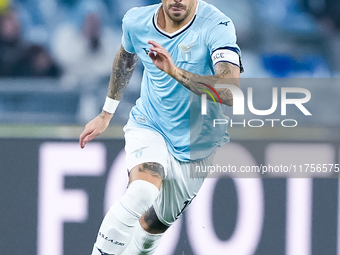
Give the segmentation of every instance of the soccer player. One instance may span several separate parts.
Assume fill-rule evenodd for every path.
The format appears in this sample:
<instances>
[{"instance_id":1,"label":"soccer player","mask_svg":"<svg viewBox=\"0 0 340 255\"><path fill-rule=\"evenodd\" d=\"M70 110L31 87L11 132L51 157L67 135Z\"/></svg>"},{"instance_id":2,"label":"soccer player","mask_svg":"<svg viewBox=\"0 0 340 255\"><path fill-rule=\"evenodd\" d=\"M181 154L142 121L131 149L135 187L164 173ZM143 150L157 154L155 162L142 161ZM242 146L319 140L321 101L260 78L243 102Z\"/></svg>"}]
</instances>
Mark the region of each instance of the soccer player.
<instances>
[{"instance_id":1,"label":"soccer player","mask_svg":"<svg viewBox=\"0 0 340 255\"><path fill-rule=\"evenodd\" d=\"M215 149L229 139L226 127L214 127L205 121L209 116L215 118L224 118L222 107L208 100L207 115L200 114L201 96L211 89L223 78L239 78L242 67L240 60L240 50L236 43L235 30L232 21L215 7L200 0L163 0L160 4L130 9L123 18L123 32L122 45L114 60L107 96L102 112L86 125L80 137L81 148L105 130L109 124L132 74L138 58L142 61L144 68L140 97L131 111L128 123L124 128L126 145L126 157L129 174L129 185L123 197L110 208L103 220L91 255L111 254L119 255L153 254L162 235L190 203L200 189L204 179L190 175L190 165L203 166L212 163ZM232 106L232 93L227 89L218 89L217 94L209 93L224 104ZM208 130L209 136L201 135Z\"/></svg>"}]
</instances>

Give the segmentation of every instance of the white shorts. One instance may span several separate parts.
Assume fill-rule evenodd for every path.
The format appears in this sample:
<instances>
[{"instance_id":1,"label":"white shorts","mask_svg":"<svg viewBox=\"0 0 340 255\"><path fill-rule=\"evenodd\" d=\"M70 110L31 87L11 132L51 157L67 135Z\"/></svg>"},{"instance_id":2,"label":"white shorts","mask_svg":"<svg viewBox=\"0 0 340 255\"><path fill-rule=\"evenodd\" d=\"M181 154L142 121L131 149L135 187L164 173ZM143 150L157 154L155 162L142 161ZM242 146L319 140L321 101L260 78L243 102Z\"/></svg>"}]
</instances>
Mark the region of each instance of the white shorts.
<instances>
[{"instance_id":1,"label":"white shorts","mask_svg":"<svg viewBox=\"0 0 340 255\"><path fill-rule=\"evenodd\" d=\"M126 145L125 146L127 166L129 171L137 165L149 162L155 162L161 164L164 168L165 174L160 193L153 205L158 218L165 225L169 226L180 216L183 211L197 194L205 178L194 178L190 176L190 167L209 165L211 165L213 160L214 154L202 160L189 162L182 162L173 157L171 153L168 150L164 138L158 132L148 129L125 126L124 128Z\"/></svg>"}]
</instances>

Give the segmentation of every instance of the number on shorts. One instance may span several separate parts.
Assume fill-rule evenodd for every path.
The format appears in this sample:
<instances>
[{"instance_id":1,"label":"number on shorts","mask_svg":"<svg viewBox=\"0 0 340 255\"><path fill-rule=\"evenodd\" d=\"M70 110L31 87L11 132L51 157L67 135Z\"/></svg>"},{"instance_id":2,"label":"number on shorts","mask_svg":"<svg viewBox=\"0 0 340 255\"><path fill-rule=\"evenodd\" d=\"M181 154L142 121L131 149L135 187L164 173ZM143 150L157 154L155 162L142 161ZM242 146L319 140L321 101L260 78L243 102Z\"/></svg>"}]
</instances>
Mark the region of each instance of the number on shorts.
<instances>
[{"instance_id":1,"label":"number on shorts","mask_svg":"<svg viewBox=\"0 0 340 255\"><path fill-rule=\"evenodd\" d=\"M189 206L192 201L196 196L195 194L191 199L188 199L188 200L184 202L184 205L181 211L177 214L176 219L177 219L181 216L185 209Z\"/></svg>"}]
</instances>

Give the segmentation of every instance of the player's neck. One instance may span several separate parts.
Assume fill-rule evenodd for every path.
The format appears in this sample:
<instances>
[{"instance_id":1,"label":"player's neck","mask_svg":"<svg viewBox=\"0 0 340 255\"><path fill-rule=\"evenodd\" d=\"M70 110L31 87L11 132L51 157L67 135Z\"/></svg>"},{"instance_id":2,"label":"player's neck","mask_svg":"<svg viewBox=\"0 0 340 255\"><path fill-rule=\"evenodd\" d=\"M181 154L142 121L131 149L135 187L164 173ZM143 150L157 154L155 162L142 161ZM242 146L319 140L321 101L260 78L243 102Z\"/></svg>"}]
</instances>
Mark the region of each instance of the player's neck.
<instances>
[{"instance_id":1,"label":"player's neck","mask_svg":"<svg viewBox=\"0 0 340 255\"><path fill-rule=\"evenodd\" d=\"M172 33L173 33L180 29L186 25L191 21L195 14L196 12L197 4L196 2L196 6L193 9L192 13L186 18L183 20L179 22L177 22L173 21L165 12L164 13L163 6L159 9L159 11L157 19L157 25L164 31L171 34Z\"/></svg>"}]
</instances>

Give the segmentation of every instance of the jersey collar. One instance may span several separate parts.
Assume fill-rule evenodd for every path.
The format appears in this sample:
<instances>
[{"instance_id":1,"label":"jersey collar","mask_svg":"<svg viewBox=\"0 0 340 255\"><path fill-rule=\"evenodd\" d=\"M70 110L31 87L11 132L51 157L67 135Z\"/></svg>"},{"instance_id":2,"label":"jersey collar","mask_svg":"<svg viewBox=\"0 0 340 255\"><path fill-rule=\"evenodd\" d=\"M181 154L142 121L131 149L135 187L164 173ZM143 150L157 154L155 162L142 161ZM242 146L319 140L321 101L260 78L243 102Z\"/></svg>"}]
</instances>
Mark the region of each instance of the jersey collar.
<instances>
[{"instance_id":1,"label":"jersey collar","mask_svg":"<svg viewBox=\"0 0 340 255\"><path fill-rule=\"evenodd\" d=\"M194 15L190 22L183 27L176 31L172 33L168 33L164 31L157 25L157 21L159 12L162 5L162 4L158 7L153 17L153 24L156 30L161 34L171 39L181 34L187 30L193 23L196 17L200 1L197 1L197 7Z\"/></svg>"}]
</instances>

